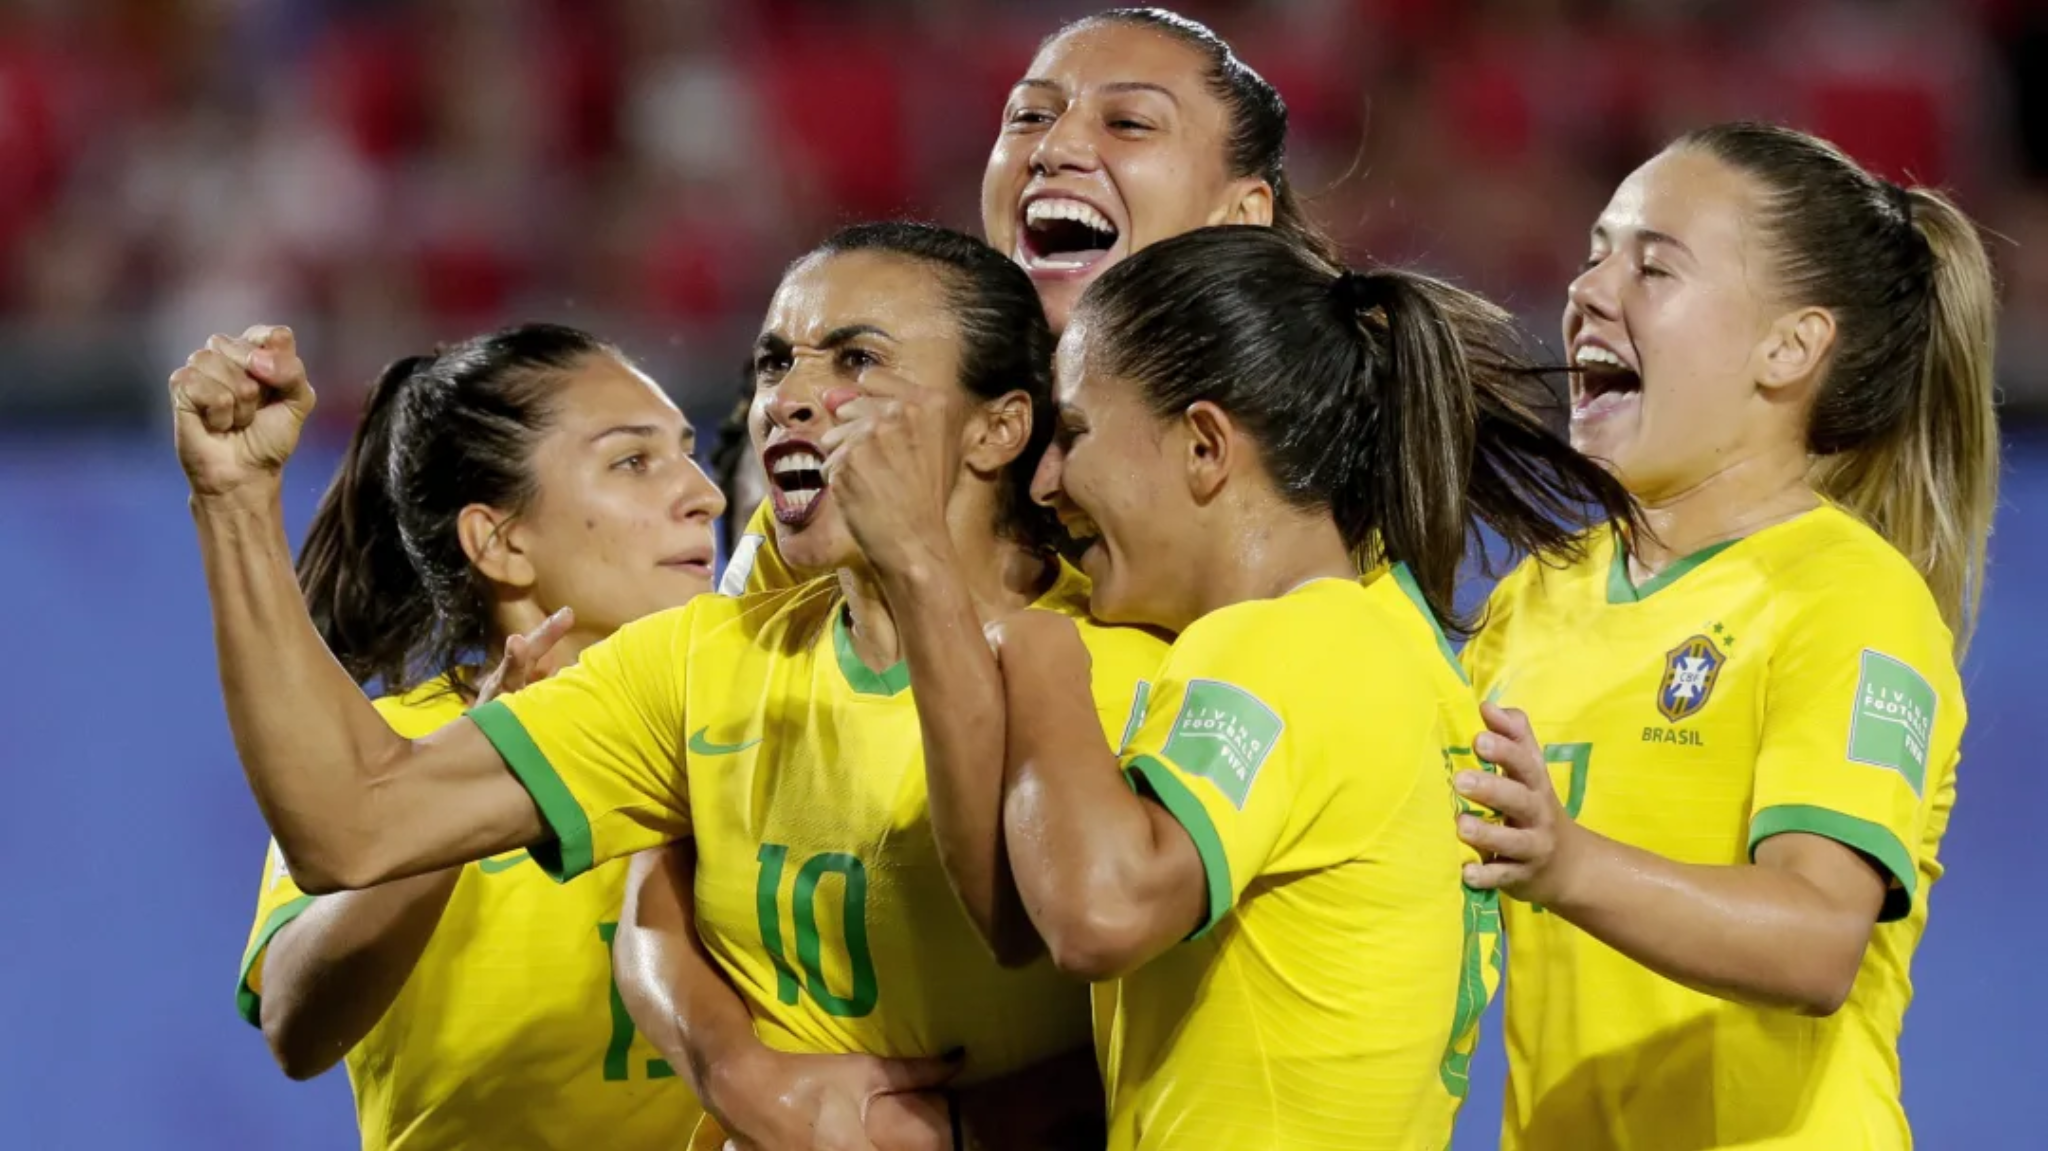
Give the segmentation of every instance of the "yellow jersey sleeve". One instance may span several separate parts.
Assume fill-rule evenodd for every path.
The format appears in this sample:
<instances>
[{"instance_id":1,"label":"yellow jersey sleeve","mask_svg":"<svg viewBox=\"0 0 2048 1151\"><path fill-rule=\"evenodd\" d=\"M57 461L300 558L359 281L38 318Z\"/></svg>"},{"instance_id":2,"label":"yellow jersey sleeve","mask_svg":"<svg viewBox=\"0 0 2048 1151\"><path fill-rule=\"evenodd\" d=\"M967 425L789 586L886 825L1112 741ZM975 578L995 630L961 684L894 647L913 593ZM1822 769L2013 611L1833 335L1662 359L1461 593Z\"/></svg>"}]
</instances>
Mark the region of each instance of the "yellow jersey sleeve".
<instances>
[{"instance_id":1,"label":"yellow jersey sleeve","mask_svg":"<svg viewBox=\"0 0 2048 1151\"><path fill-rule=\"evenodd\" d=\"M1249 655L1263 646L1247 632L1262 618L1258 611L1225 611L1192 624L1170 650L1120 759L1133 785L1162 804L1189 834L1204 864L1208 911L1192 938L1205 934L1228 912L1249 883L1266 869L1299 805L1303 782L1288 752L1285 720L1275 703L1285 686L1281 671Z\"/></svg>"},{"instance_id":2,"label":"yellow jersey sleeve","mask_svg":"<svg viewBox=\"0 0 2048 1151\"><path fill-rule=\"evenodd\" d=\"M781 590L793 587L804 581L786 562L779 551L773 516L772 501L765 499L753 513L735 544L733 552L721 577L718 590L721 595L735 597L756 592Z\"/></svg>"},{"instance_id":3,"label":"yellow jersey sleeve","mask_svg":"<svg viewBox=\"0 0 2048 1151\"><path fill-rule=\"evenodd\" d=\"M263 962L269 942L286 925L311 906L315 898L299 890L274 839L269 843L254 922L243 953L237 988L237 1011L250 1025L260 1026ZM403 695L382 697L372 703L395 732L409 739L423 737L461 716L463 698L454 692L445 676L428 682Z\"/></svg>"},{"instance_id":4,"label":"yellow jersey sleeve","mask_svg":"<svg viewBox=\"0 0 2048 1151\"><path fill-rule=\"evenodd\" d=\"M252 1026L261 1026L261 1007L263 960L269 943L276 933L308 908L315 898L300 891L292 878L276 843L272 840L266 852L263 882L259 892L255 918L242 957L236 997L237 1012Z\"/></svg>"},{"instance_id":5,"label":"yellow jersey sleeve","mask_svg":"<svg viewBox=\"0 0 2048 1151\"><path fill-rule=\"evenodd\" d=\"M1907 594L1868 596L1839 593L1819 597L1786 626L1772 651L1750 815L1749 853L1770 836L1798 831L1833 839L1870 857L1887 875L1891 886L1879 921L1905 917L1916 895L1928 790L1953 767L1963 718L1963 702L1951 652L1951 636L1922 587L1914 586Z\"/></svg>"},{"instance_id":6,"label":"yellow jersey sleeve","mask_svg":"<svg viewBox=\"0 0 2048 1151\"><path fill-rule=\"evenodd\" d=\"M553 838L530 849L533 860L557 881L566 881L603 862L685 837L691 830L684 764L684 690L695 605L646 616L585 651L576 664L550 678L472 710L470 715L532 797Z\"/></svg>"}]
</instances>

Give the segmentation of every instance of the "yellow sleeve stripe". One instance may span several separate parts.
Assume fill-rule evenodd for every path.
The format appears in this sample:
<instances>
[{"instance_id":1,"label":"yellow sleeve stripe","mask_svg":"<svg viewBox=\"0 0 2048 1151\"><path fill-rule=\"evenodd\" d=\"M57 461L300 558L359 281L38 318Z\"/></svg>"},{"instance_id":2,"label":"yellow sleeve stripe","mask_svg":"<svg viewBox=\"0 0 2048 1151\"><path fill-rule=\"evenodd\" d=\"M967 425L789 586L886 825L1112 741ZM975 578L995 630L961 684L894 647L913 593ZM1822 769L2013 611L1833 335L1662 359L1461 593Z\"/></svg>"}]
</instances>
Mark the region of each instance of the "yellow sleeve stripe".
<instances>
[{"instance_id":1,"label":"yellow sleeve stripe","mask_svg":"<svg viewBox=\"0 0 2048 1151\"><path fill-rule=\"evenodd\" d=\"M1232 903L1232 886L1227 854L1206 809L1172 770L1155 758L1140 755L1134 758L1126 770L1126 776L1135 786L1140 781L1189 834L1204 866L1208 897L1208 914L1188 939L1197 939L1209 932L1230 910Z\"/></svg>"},{"instance_id":2,"label":"yellow sleeve stripe","mask_svg":"<svg viewBox=\"0 0 2048 1151\"><path fill-rule=\"evenodd\" d=\"M1779 805L1760 810L1751 821L1748 852L1753 863L1758 844L1773 836L1793 832L1818 835L1848 846L1875 860L1889 875L1892 880L1877 922L1890 922L1903 918L1910 912L1917 889L1917 869L1902 842L1888 829L1876 823L1813 805Z\"/></svg>"},{"instance_id":3,"label":"yellow sleeve stripe","mask_svg":"<svg viewBox=\"0 0 2048 1151\"><path fill-rule=\"evenodd\" d=\"M241 963L236 994L237 1011L248 1024L261 1028L260 994L250 986L250 974L271 940L280 929L304 912L312 904L314 896L301 895L275 909L267 916L246 951Z\"/></svg>"},{"instance_id":4,"label":"yellow sleeve stripe","mask_svg":"<svg viewBox=\"0 0 2048 1151\"><path fill-rule=\"evenodd\" d=\"M565 882L591 869L593 854L592 831L584 811L514 713L500 700L492 700L468 713L530 795L554 838L552 842L532 845L528 851L537 865L556 882Z\"/></svg>"}]
</instances>

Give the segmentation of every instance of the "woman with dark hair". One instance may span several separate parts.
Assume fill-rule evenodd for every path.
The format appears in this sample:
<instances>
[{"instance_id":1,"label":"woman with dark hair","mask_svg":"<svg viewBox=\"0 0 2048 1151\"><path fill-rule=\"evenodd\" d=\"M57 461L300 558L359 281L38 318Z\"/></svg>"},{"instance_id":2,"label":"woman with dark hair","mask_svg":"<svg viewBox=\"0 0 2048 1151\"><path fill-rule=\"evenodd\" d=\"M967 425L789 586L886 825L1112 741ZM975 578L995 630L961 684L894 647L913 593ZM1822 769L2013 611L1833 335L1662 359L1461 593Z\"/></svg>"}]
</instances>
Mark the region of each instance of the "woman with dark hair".
<instances>
[{"instance_id":1,"label":"woman with dark hair","mask_svg":"<svg viewBox=\"0 0 2048 1151\"><path fill-rule=\"evenodd\" d=\"M1159 641L1143 632L1085 623L1085 581L1050 553L1052 517L1029 498L1030 470L1048 435L1050 337L1028 278L981 242L933 227L883 223L846 229L788 269L756 345L757 443L786 515L791 559L835 575L775 594L703 598L626 626L571 667L421 739L398 736L334 663L291 586L274 488L312 394L288 345L223 341L173 378L180 456L190 478L216 620L225 698L249 782L298 878L310 890L356 889L524 848L541 868L564 879L634 851L689 838L696 856L692 910L705 951L737 988L754 1029L775 1049L928 1057L874 1068L871 1096L930 1086L954 1074L976 1093L937 1125L978 1123L983 1098L1000 1129L1018 1138L1101 1108L1094 1091L1042 1091L1005 1116L1006 1077L1076 1067L1088 1079L1086 990L1042 964L1011 971L997 965L954 899L927 823L923 745L948 746L975 708L939 713L908 695L898 592L867 562L834 505L818 496L839 407L867 389L913 390L943 410L947 468L930 480L972 594L1004 613L1035 605L1084 620L1101 690L1098 725L1121 725L1137 680L1157 663ZM866 1124L887 1112L866 1100L832 1117L851 1146L867 1146ZM760 1066L715 1059L675 1069L688 1076Z\"/></svg>"},{"instance_id":2,"label":"woman with dark hair","mask_svg":"<svg viewBox=\"0 0 2048 1151\"><path fill-rule=\"evenodd\" d=\"M1502 583L1466 659L1480 690L1525 712L1489 716L1505 776L1462 778L1466 794L1499 810L1506 822L1465 831L1492 860L1471 870L1474 884L1507 891L1512 957L1504 1147L1905 1148L1912 1139L1899 1096L1898 1042L1949 813L1966 711L1957 665L1978 615L1999 470L1992 367L1996 302L1987 252L1972 222L1941 194L1876 178L1828 143L1782 127L1732 122L1686 134L1623 181L1592 230L1588 263L1570 287L1563 332L1575 365L1571 438L1624 482L1645 509L1645 531L1601 530L1578 561L1560 570L1527 564Z\"/></svg>"},{"instance_id":3,"label":"woman with dark hair","mask_svg":"<svg viewBox=\"0 0 2048 1151\"><path fill-rule=\"evenodd\" d=\"M1122 260L1152 243L1199 227L1222 224L1270 226L1334 265L1339 259L1335 246L1309 219L1285 167L1288 111L1278 92L1213 31L1198 22L1160 8L1116 8L1071 22L1049 35L1005 100L999 132L985 169L981 197L983 233L991 245L1017 262L1030 276L1056 337L1086 287ZM764 501L749 521L720 585L728 594L788 586L803 576L781 557L774 504Z\"/></svg>"},{"instance_id":4,"label":"woman with dark hair","mask_svg":"<svg viewBox=\"0 0 2048 1151\"><path fill-rule=\"evenodd\" d=\"M1007 707L993 718L1004 761L1001 838L1022 909L1059 969L1101 983L1096 1044L1107 1080L1111 1148L1416 1148L1447 1144L1480 1015L1498 978L1493 896L1464 889L1450 777L1480 719L1443 633L1461 627L1450 598L1467 543L1483 524L1528 553L1570 557L1588 508L1628 521L1630 504L1619 484L1545 428L1523 402L1533 380L1514 355L1511 321L1482 299L1409 273L1340 271L1275 229L1206 228L1150 246L1106 273L1082 299L1059 346L1057 435L1038 473L1037 492L1081 543L1095 619L1156 629L1177 638L1114 743L1085 725L1089 656L1070 621L1035 611L1002 619L996 653L964 626L947 633L956 681L972 666L1000 673ZM840 434L875 460L906 418L892 411ZM949 565L912 563L919 601L961 598ZM954 755L935 764L987 777L989 764Z\"/></svg>"},{"instance_id":5,"label":"woman with dark hair","mask_svg":"<svg viewBox=\"0 0 2048 1151\"><path fill-rule=\"evenodd\" d=\"M348 452L309 529L297 568L307 610L348 678L384 692L375 708L398 732L418 736L452 723L493 689L478 673L502 656L531 670L530 640L553 645L545 664L559 667L630 620L685 603L710 587L711 525L725 501L693 462L694 430L658 387L612 347L577 329L530 323L393 363L374 384ZM627 868L608 865L587 884L560 890L518 852L350 893L306 896L273 846L238 989L239 1012L262 1030L284 1072L301 1080L346 1060L365 1149L468 1145L582 1147L593 1129L619 1148L671 1147L701 1114L689 1092L631 1027L611 986L609 950Z\"/></svg>"}]
</instances>

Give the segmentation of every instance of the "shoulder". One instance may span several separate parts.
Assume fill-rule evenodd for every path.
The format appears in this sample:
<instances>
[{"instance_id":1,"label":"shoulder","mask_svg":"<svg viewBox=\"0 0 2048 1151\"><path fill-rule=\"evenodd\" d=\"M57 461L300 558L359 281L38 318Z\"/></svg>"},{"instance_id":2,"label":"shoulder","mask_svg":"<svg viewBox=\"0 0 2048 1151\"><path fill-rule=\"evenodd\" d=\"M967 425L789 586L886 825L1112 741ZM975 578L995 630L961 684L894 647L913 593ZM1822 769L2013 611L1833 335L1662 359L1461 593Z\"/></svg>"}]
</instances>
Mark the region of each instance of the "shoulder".
<instances>
[{"instance_id":1,"label":"shoulder","mask_svg":"<svg viewBox=\"0 0 2048 1151\"><path fill-rule=\"evenodd\" d=\"M1750 559L1768 588L1783 634L1817 631L1901 642L1932 652L1953 653L1953 637L1926 582L1908 558L1861 521L1831 505L1803 516L1762 540Z\"/></svg>"}]
</instances>

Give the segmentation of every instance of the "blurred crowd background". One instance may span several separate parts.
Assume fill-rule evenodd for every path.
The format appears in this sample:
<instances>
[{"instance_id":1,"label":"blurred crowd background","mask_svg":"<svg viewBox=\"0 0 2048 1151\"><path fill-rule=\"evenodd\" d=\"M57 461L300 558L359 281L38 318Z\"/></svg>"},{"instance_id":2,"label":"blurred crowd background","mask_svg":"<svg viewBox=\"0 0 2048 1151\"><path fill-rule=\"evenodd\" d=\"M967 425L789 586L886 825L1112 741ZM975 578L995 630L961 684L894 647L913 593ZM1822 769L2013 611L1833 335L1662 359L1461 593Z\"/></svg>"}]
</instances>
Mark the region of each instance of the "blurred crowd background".
<instances>
[{"instance_id":1,"label":"blurred crowd background","mask_svg":"<svg viewBox=\"0 0 2048 1151\"><path fill-rule=\"evenodd\" d=\"M626 342L683 398L723 397L781 265L845 219L913 213L977 231L978 178L1007 92L1045 33L1096 3L976 0L8 0L0 9L0 309L0 417L142 418L156 409L157 381L208 333L277 319L297 326L332 399L402 352L507 319L566 318ZM2013 405L2047 405L2048 235L2048 7L2019 0L1270 0L1181 6L1216 25L1282 91L1294 114L1291 174L1358 257L1416 262L1502 298L1548 337L1587 227L1618 178L1684 127L1739 115L1785 119L1830 137L1886 174L1949 187L1994 231L2007 293L2005 369ZM326 419L348 422L353 404L328 402Z\"/></svg>"},{"instance_id":2,"label":"blurred crowd background","mask_svg":"<svg viewBox=\"0 0 2048 1151\"><path fill-rule=\"evenodd\" d=\"M844 220L911 213L976 231L979 176L1007 93L1044 35L1102 0L0 0L0 593L9 655L0 661L0 872L0 1148L340 1151L356 1144L344 1077L287 1083L230 995L262 872L265 831L239 777L220 705L204 591L165 420L164 377L210 333L281 320L296 327L322 393L321 430L287 473L287 513L302 526L356 417L356 393L386 361L506 320L549 319L589 326L635 353L707 429L727 410L768 293L783 264ZM2048 1026L2037 960L2048 940L2031 883L2040 831L2028 805L2048 604L2048 437L2028 417L2048 414L2048 5L2034 0L1269 0L1181 5L1225 33L1293 106L1292 176L1357 257L1416 263L1496 295L1553 343L1564 289L1614 182L1679 130L1735 115L1777 118L1829 136L1887 175L1946 186L1990 229L2002 276L2007 472L1984 619L1964 672L1971 710L1961 787L1903 1046L1906 1105L1925 1148L2039 1148L2037 1038ZM1488 1020L1456 1151L1496 1147L1503 1070L1497 1015Z\"/></svg>"}]
</instances>

